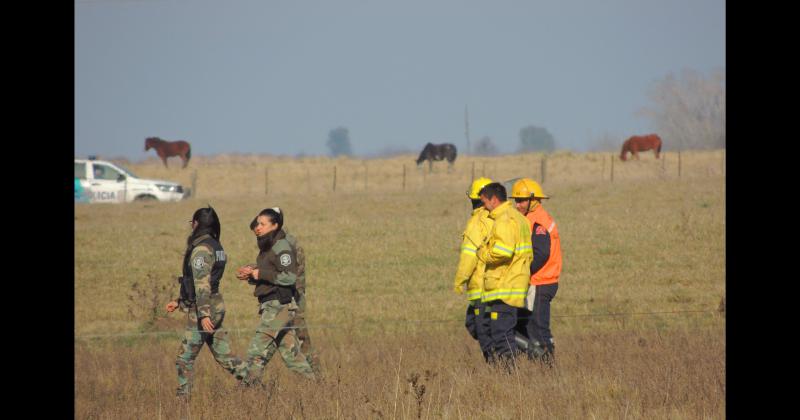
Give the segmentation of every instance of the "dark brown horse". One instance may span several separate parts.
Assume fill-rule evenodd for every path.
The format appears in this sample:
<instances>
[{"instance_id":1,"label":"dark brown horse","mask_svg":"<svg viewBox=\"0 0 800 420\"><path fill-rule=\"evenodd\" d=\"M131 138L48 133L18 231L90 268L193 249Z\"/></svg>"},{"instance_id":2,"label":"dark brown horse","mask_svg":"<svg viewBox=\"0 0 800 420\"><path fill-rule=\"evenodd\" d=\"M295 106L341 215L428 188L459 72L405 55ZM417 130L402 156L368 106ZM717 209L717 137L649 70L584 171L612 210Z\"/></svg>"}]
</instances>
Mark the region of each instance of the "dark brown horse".
<instances>
[{"instance_id":1,"label":"dark brown horse","mask_svg":"<svg viewBox=\"0 0 800 420\"><path fill-rule=\"evenodd\" d=\"M634 158L639 159L638 152L641 151L654 150L655 158L658 160L662 145L662 141L658 135L654 134L648 134L650 135L639 136L633 135L623 143L620 158L622 161L626 161L627 153L630 152Z\"/></svg>"},{"instance_id":2,"label":"dark brown horse","mask_svg":"<svg viewBox=\"0 0 800 420\"><path fill-rule=\"evenodd\" d=\"M175 156L179 156L183 162L183 169L187 166L191 156L191 148L189 143L183 140L173 141L166 141L156 137L150 137L145 140L145 151L147 151L151 148L154 148L166 167L168 167L167 162L167 158Z\"/></svg>"},{"instance_id":3,"label":"dark brown horse","mask_svg":"<svg viewBox=\"0 0 800 420\"><path fill-rule=\"evenodd\" d=\"M427 143L420 154L416 162L418 166L426 159L429 163L429 169L432 170L432 165L433 161L448 160L448 170L451 169L456 158L457 152L455 145L449 143L437 144Z\"/></svg>"}]
</instances>

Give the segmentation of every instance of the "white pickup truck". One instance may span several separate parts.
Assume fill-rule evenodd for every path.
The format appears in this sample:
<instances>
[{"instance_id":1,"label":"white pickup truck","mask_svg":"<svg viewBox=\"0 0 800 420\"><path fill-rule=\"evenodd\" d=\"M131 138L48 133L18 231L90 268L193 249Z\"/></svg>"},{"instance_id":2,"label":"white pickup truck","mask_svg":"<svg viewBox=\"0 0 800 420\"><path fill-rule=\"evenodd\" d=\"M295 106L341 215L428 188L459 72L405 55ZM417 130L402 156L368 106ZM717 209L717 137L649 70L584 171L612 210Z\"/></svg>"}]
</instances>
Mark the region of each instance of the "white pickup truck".
<instances>
[{"instance_id":1,"label":"white pickup truck","mask_svg":"<svg viewBox=\"0 0 800 420\"><path fill-rule=\"evenodd\" d=\"M190 191L177 183L168 181L143 179L139 178L129 170L119 165L106 161L91 158L87 159L74 159L76 201L95 203L102 202L117 203L148 200L159 201L179 201L189 196Z\"/></svg>"}]
</instances>

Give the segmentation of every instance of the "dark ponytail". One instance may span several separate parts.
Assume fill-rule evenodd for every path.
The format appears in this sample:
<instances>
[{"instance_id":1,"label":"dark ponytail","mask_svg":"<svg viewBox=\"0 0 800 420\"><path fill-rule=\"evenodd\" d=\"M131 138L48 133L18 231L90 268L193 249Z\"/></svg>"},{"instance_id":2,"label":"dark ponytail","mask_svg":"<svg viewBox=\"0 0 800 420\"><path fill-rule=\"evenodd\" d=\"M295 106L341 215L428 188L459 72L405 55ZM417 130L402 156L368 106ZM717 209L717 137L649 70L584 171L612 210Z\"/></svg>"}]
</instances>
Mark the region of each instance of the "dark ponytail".
<instances>
[{"instance_id":1,"label":"dark ponytail","mask_svg":"<svg viewBox=\"0 0 800 420\"><path fill-rule=\"evenodd\" d=\"M269 250L275 242L275 238L282 229L283 223L283 216L282 211L276 207L274 208L266 208L261 211L256 218L263 216L267 217L271 223L276 224L277 228L273 231L261 237L257 238L258 245L260 250L263 251ZM251 222L251 226L255 229L255 225Z\"/></svg>"},{"instance_id":2,"label":"dark ponytail","mask_svg":"<svg viewBox=\"0 0 800 420\"><path fill-rule=\"evenodd\" d=\"M283 225L283 215L279 208L266 208L261 211L257 216L264 216L268 217L273 224L277 224L278 226L276 230L277 231L281 230Z\"/></svg>"},{"instance_id":3,"label":"dark ponytail","mask_svg":"<svg viewBox=\"0 0 800 420\"><path fill-rule=\"evenodd\" d=\"M197 222L197 226L187 240L187 245L191 246L191 243L197 238L204 234L208 234L218 241L219 241L221 234L221 225L216 211L210 206L196 210L192 217L192 222Z\"/></svg>"}]
</instances>

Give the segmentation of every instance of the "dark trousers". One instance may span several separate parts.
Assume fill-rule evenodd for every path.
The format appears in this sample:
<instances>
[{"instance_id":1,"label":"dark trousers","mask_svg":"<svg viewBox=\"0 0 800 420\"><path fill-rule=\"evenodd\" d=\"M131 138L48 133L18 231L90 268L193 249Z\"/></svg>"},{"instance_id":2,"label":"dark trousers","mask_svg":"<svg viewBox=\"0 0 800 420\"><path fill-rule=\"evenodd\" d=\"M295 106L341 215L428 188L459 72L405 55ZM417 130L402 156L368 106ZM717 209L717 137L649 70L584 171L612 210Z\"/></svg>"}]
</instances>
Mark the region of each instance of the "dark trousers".
<instances>
[{"instance_id":1,"label":"dark trousers","mask_svg":"<svg viewBox=\"0 0 800 420\"><path fill-rule=\"evenodd\" d=\"M486 305L479 301L471 301L466 310L465 326L471 336L478 341L482 354L487 361L491 352L492 345L488 322L485 315L486 309Z\"/></svg>"},{"instance_id":2,"label":"dark trousers","mask_svg":"<svg viewBox=\"0 0 800 420\"><path fill-rule=\"evenodd\" d=\"M486 311L486 318L488 322L491 339L491 343L492 359L496 358L508 363L516 356L519 351L515 338L515 326L517 322L517 308L509 305L500 300L495 300L486 303L491 309Z\"/></svg>"},{"instance_id":3,"label":"dark trousers","mask_svg":"<svg viewBox=\"0 0 800 420\"><path fill-rule=\"evenodd\" d=\"M533 310L530 314L526 327L527 329L527 335L530 339L538 341L550 354L554 351L554 346L553 337L550 328L550 305L556 294L558 289L558 283L551 283L553 284L539 285L535 286L535 292Z\"/></svg>"}]
</instances>

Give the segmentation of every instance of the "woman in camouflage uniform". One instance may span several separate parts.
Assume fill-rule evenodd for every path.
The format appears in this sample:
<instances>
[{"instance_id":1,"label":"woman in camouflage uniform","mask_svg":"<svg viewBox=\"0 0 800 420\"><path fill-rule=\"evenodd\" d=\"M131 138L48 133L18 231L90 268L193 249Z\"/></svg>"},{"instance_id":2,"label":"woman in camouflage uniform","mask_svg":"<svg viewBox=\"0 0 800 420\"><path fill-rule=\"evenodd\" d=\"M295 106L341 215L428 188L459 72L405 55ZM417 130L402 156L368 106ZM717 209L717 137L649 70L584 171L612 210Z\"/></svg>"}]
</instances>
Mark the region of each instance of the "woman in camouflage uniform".
<instances>
[{"instance_id":1,"label":"woman in camouflage uniform","mask_svg":"<svg viewBox=\"0 0 800 420\"><path fill-rule=\"evenodd\" d=\"M214 209L209 207L196 210L191 220L192 232L187 240L187 247L183 261L183 276L177 279L180 283L180 297L168 303L165 310L172 312L180 306L181 311L187 312L187 323L176 364L179 385L177 389L177 396L188 397L193 383L193 364L204 343L208 345L216 361L226 370L241 380L244 375L246 366L231 350L227 332L222 327L225 314L225 307L222 295L219 291L219 284L225 268L227 257L219 241L221 230L219 219Z\"/></svg>"},{"instance_id":2,"label":"woman in camouflage uniform","mask_svg":"<svg viewBox=\"0 0 800 420\"><path fill-rule=\"evenodd\" d=\"M303 247L299 245L297 240L284 226L283 230L291 246L294 247L297 255L297 277L296 286L298 297L295 299L298 306L295 319L295 329L297 337L301 344L300 347L301 352L305 355L315 375L320 375L320 363L318 354L314 350L311 344L311 340L305 318L306 306L306 301L305 294L306 288L305 265L305 255ZM236 277L240 280L248 280L251 270L257 268L257 264L248 264L237 269ZM249 226L250 229L257 238L256 228L258 225L258 217L254 217ZM271 208L283 216L284 212L278 207Z\"/></svg>"},{"instance_id":3,"label":"woman in camouflage uniform","mask_svg":"<svg viewBox=\"0 0 800 420\"><path fill-rule=\"evenodd\" d=\"M269 208L261 211L257 217L255 231L260 252L257 258L257 268L246 266L239 270L248 283L255 286L254 296L258 297L260 321L248 350L247 375L243 381L244 385L253 385L261 382L264 368L276 351L279 351L288 368L308 378L314 378L315 376L306 356L302 353L296 330L296 321L299 297L297 289L298 267L296 248L287 240L286 233L282 230L283 222L283 215L275 209Z\"/></svg>"}]
</instances>

